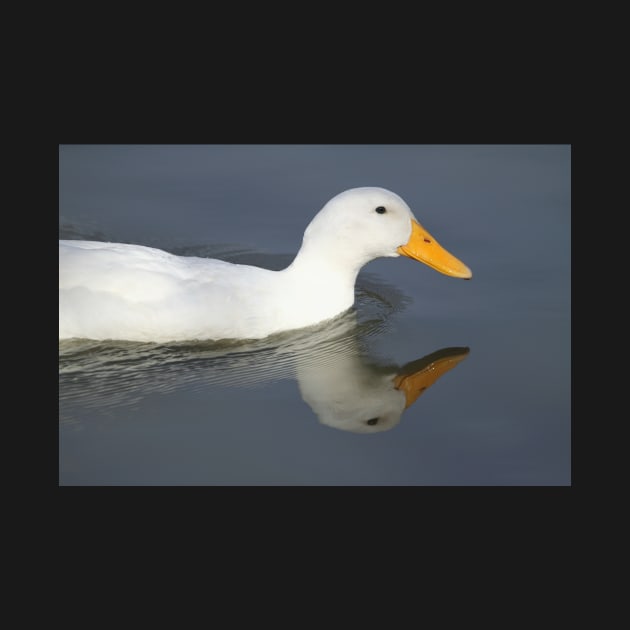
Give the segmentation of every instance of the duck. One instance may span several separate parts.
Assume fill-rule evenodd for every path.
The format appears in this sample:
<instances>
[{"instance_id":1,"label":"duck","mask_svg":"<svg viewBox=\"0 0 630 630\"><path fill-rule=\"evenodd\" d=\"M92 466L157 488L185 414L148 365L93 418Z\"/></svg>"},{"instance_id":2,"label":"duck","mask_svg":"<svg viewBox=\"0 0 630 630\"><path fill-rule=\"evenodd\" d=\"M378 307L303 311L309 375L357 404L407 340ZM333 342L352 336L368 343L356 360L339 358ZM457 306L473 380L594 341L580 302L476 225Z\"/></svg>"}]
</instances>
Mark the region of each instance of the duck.
<instances>
[{"instance_id":1,"label":"duck","mask_svg":"<svg viewBox=\"0 0 630 630\"><path fill-rule=\"evenodd\" d=\"M381 187L360 187L343 191L328 201L307 225L299 252L287 267L278 271L203 257L180 256L155 248L141 245L83 240L59 240L59 340L71 339L118 340L159 343L196 340L259 339L282 332L309 327L333 319L354 305L356 279L362 267L376 258L406 256L448 276L470 280L472 271L441 245L419 222L406 202L394 192Z\"/></svg>"}]
</instances>

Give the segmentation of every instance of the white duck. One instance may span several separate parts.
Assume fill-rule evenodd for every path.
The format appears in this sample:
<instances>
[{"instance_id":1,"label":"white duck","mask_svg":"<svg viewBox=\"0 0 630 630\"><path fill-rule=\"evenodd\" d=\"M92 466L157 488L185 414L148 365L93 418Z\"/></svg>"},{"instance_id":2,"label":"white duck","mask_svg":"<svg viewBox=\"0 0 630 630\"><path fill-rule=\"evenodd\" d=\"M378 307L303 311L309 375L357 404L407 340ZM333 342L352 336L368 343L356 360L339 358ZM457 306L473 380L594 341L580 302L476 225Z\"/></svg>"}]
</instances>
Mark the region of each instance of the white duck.
<instances>
[{"instance_id":1,"label":"white duck","mask_svg":"<svg viewBox=\"0 0 630 630\"><path fill-rule=\"evenodd\" d=\"M354 302L354 285L360 269L374 258L404 255L418 260L447 275L467 279L473 277L470 269L444 249L418 222L407 204L396 194L383 188L363 187L348 190L337 195L322 208L305 230L301 248L292 263L285 270L275 271L200 257L180 257L158 249L136 245L62 239L59 244L59 339L78 338L127 340L153 342L212 339L247 339L262 338L278 332L310 326L332 318L350 308Z\"/></svg>"}]
</instances>

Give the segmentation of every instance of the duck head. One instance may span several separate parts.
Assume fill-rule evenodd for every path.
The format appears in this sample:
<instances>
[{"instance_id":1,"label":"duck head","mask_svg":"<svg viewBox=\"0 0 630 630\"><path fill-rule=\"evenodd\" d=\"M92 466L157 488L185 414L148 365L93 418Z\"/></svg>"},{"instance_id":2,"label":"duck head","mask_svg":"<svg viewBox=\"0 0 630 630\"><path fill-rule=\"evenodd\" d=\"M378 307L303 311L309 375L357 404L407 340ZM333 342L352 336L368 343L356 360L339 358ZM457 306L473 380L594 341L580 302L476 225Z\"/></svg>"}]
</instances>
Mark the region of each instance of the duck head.
<instances>
[{"instance_id":1,"label":"duck head","mask_svg":"<svg viewBox=\"0 0 630 630\"><path fill-rule=\"evenodd\" d=\"M375 258L405 256L415 259L448 276L468 279L472 277L472 272L468 267L445 249L436 240L417 220L409 207L401 197L387 189L375 187L362 187L347 190L332 198L313 219L305 231L301 252L304 257L315 256L358 269Z\"/></svg>"}]
</instances>

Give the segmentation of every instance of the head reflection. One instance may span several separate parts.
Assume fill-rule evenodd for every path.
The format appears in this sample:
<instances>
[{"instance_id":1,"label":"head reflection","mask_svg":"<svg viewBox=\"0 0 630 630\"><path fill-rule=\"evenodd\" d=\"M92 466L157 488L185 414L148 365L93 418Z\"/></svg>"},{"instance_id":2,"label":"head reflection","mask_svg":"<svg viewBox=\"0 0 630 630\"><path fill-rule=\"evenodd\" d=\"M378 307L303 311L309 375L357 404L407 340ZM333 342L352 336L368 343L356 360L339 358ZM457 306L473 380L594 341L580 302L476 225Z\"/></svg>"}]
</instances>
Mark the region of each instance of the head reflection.
<instances>
[{"instance_id":1,"label":"head reflection","mask_svg":"<svg viewBox=\"0 0 630 630\"><path fill-rule=\"evenodd\" d=\"M400 422L402 414L432 385L447 372L452 369L468 355L469 349L465 347L450 347L439 350L399 368L381 366L357 354L342 354L333 360L298 362L296 369L297 380L303 400L309 405L322 424L341 430L359 433L372 433L390 430Z\"/></svg>"}]
</instances>

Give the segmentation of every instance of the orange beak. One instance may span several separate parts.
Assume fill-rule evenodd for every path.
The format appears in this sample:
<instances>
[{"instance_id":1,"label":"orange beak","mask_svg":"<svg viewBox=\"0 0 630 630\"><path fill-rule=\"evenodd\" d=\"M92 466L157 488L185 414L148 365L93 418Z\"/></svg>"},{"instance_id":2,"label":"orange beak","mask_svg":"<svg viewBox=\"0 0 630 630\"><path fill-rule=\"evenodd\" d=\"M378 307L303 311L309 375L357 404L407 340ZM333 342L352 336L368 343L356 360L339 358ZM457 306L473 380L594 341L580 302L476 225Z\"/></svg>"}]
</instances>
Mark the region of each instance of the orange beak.
<instances>
[{"instance_id":1,"label":"orange beak","mask_svg":"<svg viewBox=\"0 0 630 630\"><path fill-rule=\"evenodd\" d=\"M467 279L472 278L472 272L465 264L451 254L438 243L417 221L412 220L412 232L409 241L404 245L400 246L397 250L399 254L412 258L419 261L440 272L449 276Z\"/></svg>"},{"instance_id":2,"label":"orange beak","mask_svg":"<svg viewBox=\"0 0 630 630\"><path fill-rule=\"evenodd\" d=\"M455 347L442 349L406 365L394 379L394 387L405 394L406 400L405 408L411 406L421 394L438 380L442 376L462 361L469 353L469 349L465 347L459 348Z\"/></svg>"}]
</instances>

